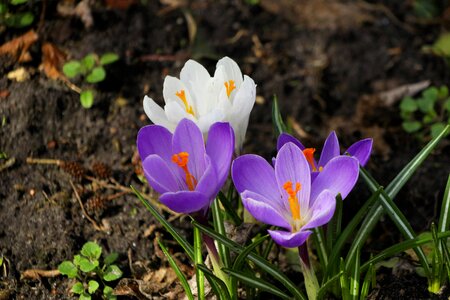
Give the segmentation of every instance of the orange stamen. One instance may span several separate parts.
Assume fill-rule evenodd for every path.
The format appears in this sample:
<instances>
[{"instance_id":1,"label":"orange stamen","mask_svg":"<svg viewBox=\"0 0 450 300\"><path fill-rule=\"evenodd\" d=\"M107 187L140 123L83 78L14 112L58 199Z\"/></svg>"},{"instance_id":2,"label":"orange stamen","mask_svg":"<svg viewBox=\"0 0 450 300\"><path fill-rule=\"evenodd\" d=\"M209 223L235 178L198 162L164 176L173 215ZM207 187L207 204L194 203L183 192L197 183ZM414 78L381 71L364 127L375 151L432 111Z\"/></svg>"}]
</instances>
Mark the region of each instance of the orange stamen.
<instances>
[{"instance_id":1,"label":"orange stamen","mask_svg":"<svg viewBox=\"0 0 450 300\"><path fill-rule=\"evenodd\" d=\"M187 113L192 114L190 115L194 116L194 112L192 106L188 104L188 102L186 98L185 90L181 90L177 92L176 91L175 95L180 98L180 99L183 103L185 105L185 109Z\"/></svg>"},{"instance_id":2,"label":"orange stamen","mask_svg":"<svg viewBox=\"0 0 450 300\"><path fill-rule=\"evenodd\" d=\"M314 159L314 152L317 150L314 148L307 148L303 150L303 154L304 154L308 162L311 166L313 171L317 171L316 164L315 166Z\"/></svg>"},{"instance_id":3,"label":"orange stamen","mask_svg":"<svg viewBox=\"0 0 450 300\"><path fill-rule=\"evenodd\" d=\"M293 185L291 181L288 181L283 184L283 189L287 192L288 196L288 199L291 211L292 216L294 220L300 220L300 205L298 200L297 193L301 188L301 185L298 181L295 186L295 190L293 189Z\"/></svg>"},{"instance_id":4,"label":"orange stamen","mask_svg":"<svg viewBox=\"0 0 450 300\"><path fill-rule=\"evenodd\" d=\"M224 83L224 84L226 88L226 92L228 97L230 97L231 94L234 89L236 89L235 83L234 80L230 80Z\"/></svg>"},{"instance_id":5,"label":"orange stamen","mask_svg":"<svg viewBox=\"0 0 450 300\"><path fill-rule=\"evenodd\" d=\"M187 165L189 160L188 161L189 154L186 152L180 152L180 153L172 155L172 162L176 163L178 166L182 168L186 175L186 183L188 187L189 190L192 191L194 190L197 183L197 181L193 175L192 175L188 169Z\"/></svg>"}]
</instances>

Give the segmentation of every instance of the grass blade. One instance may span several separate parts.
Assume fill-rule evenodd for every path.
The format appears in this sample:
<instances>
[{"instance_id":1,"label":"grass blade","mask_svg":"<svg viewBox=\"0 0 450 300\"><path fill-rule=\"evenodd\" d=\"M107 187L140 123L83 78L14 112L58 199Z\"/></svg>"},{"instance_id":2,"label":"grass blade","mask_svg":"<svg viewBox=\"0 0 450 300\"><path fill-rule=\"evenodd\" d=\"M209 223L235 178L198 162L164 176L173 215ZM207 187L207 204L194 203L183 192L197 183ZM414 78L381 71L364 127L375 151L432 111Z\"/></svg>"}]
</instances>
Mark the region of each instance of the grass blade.
<instances>
[{"instance_id":1,"label":"grass blade","mask_svg":"<svg viewBox=\"0 0 450 300\"><path fill-rule=\"evenodd\" d=\"M159 239L158 241L157 241L161 249L165 255L168 261L172 268L175 272L181 284L185 291L186 295L186 297L190 300L194 300L194 297L192 293L191 289L187 280L183 273L180 269L175 261L168 251L167 249Z\"/></svg>"},{"instance_id":2,"label":"grass blade","mask_svg":"<svg viewBox=\"0 0 450 300\"><path fill-rule=\"evenodd\" d=\"M250 253L258 246L266 240L269 236L268 234L257 239L252 243L243 249L243 250L236 258L233 264L232 270L236 271L241 270L245 262L245 260L249 254Z\"/></svg>"},{"instance_id":3,"label":"grass blade","mask_svg":"<svg viewBox=\"0 0 450 300\"><path fill-rule=\"evenodd\" d=\"M236 278L242 282L248 285L258 289L262 291L265 291L274 295L281 299L293 299L287 295L273 285L261 279L242 272L236 271L230 269L224 268L225 273L226 272L231 276Z\"/></svg>"},{"instance_id":4,"label":"grass blade","mask_svg":"<svg viewBox=\"0 0 450 300\"><path fill-rule=\"evenodd\" d=\"M212 203L211 208L211 210L213 218L213 222L215 230L216 231L221 234L225 236L226 236L225 228L222 210L221 210L218 202L217 199ZM225 267L230 267L231 265L231 260L230 256L229 249L222 244L218 244L218 251L221 259Z\"/></svg>"},{"instance_id":5,"label":"grass blade","mask_svg":"<svg viewBox=\"0 0 450 300\"><path fill-rule=\"evenodd\" d=\"M358 249L356 253L355 257L350 269L350 284L349 288L350 294L350 299L355 300L357 300L359 295L359 291L360 271L360 249Z\"/></svg>"},{"instance_id":6,"label":"grass blade","mask_svg":"<svg viewBox=\"0 0 450 300\"><path fill-rule=\"evenodd\" d=\"M354 233L355 229L362 220L369 210L373 207L381 192L382 188L380 186L371 196L364 204L361 208L356 214L338 237L330 253L328 266L327 267L324 278L325 279L329 278L333 273L333 269L337 264L343 247L346 241L350 239Z\"/></svg>"},{"instance_id":7,"label":"grass blade","mask_svg":"<svg viewBox=\"0 0 450 300\"><path fill-rule=\"evenodd\" d=\"M370 264L368 270L366 274L361 288L360 299L366 299L367 296L370 290L370 287L373 280L374 272L374 268L373 264Z\"/></svg>"},{"instance_id":8,"label":"grass blade","mask_svg":"<svg viewBox=\"0 0 450 300\"><path fill-rule=\"evenodd\" d=\"M193 231L194 235L194 261L196 268L196 275L198 294L198 299L203 300L205 299L204 274L204 272L199 268L196 266L203 264L202 249L202 242L201 233L199 229L194 227Z\"/></svg>"},{"instance_id":9,"label":"grass blade","mask_svg":"<svg viewBox=\"0 0 450 300\"><path fill-rule=\"evenodd\" d=\"M326 239L328 252L330 252L333 247L334 244L341 231L342 217L342 213L343 203L342 198L339 193L336 197L336 207L335 212L332 218L328 224L327 223Z\"/></svg>"},{"instance_id":10,"label":"grass blade","mask_svg":"<svg viewBox=\"0 0 450 300\"><path fill-rule=\"evenodd\" d=\"M327 268L328 262L328 253L324 236L323 228L321 227L319 228L315 227L317 228L313 228L313 234L312 236L314 244L315 244L320 263L321 263L323 269Z\"/></svg>"},{"instance_id":11,"label":"grass blade","mask_svg":"<svg viewBox=\"0 0 450 300\"><path fill-rule=\"evenodd\" d=\"M254 253L250 252L248 255L248 258L264 271L269 274L275 279L281 283L293 294L296 299L306 300L305 296L291 280L284 274L262 257ZM214 239L218 242L223 244L229 248L233 251L237 253L241 253L243 251L243 247L231 240L230 240L224 236L219 234L207 227L202 225L195 221L192 221L193 225L198 228L203 232L208 235Z\"/></svg>"},{"instance_id":12,"label":"grass blade","mask_svg":"<svg viewBox=\"0 0 450 300\"><path fill-rule=\"evenodd\" d=\"M398 208L387 193L382 190L380 195L381 205L383 209L388 215L395 224L404 237L408 239L413 239L417 237L411 226L404 215ZM426 256L422 249L420 247L416 247L412 250L414 250L424 270L428 277L431 273ZM365 181L369 187L373 191L379 188L380 186L370 175L364 168L360 168L360 172L361 176ZM358 248L362 248L366 240L359 240L359 243L354 242L351 248L347 257L346 268L354 258L356 254ZM367 230L366 226L363 222L359 232L363 232ZM368 236L369 233L365 233L364 236Z\"/></svg>"},{"instance_id":13,"label":"grass blade","mask_svg":"<svg viewBox=\"0 0 450 300\"><path fill-rule=\"evenodd\" d=\"M145 199L142 196L133 186L130 186L133 191L138 198L143 204L146 208L157 220L172 236L185 251L191 261L194 261L194 250L191 244L188 243L177 231L159 212Z\"/></svg>"},{"instance_id":14,"label":"grass blade","mask_svg":"<svg viewBox=\"0 0 450 300\"><path fill-rule=\"evenodd\" d=\"M216 276L203 264L200 264L196 267L202 271L210 284L215 294L222 300L231 300L226 284L220 279Z\"/></svg>"},{"instance_id":15,"label":"grass blade","mask_svg":"<svg viewBox=\"0 0 450 300\"><path fill-rule=\"evenodd\" d=\"M326 282L323 284L321 286L318 293L317 298L318 299L323 299L325 295L326 292L340 279L343 274L343 271L341 271L335 275Z\"/></svg>"},{"instance_id":16,"label":"grass blade","mask_svg":"<svg viewBox=\"0 0 450 300\"><path fill-rule=\"evenodd\" d=\"M288 131L286 126L283 121L279 108L277 97L275 94L273 98L272 109L272 121L274 128L275 132L275 136L278 137L281 133L286 132Z\"/></svg>"},{"instance_id":17,"label":"grass blade","mask_svg":"<svg viewBox=\"0 0 450 300\"><path fill-rule=\"evenodd\" d=\"M438 136L430 141L397 175L391 182L386 189L387 195L393 200L400 190L423 162L430 154L433 149L437 146L441 139L445 137L450 128L450 124L445 126L445 127ZM370 210L365 219L361 228L356 235L347 257L355 255L357 245L362 245L367 239L367 238L384 212L383 206L379 203ZM369 188L375 191L378 187L368 184ZM428 269L428 275L429 273L429 267Z\"/></svg>"},{"instance_id":18,"label":"grass blade","mask_svg":"<svg viewBox=\"0 0 450 300\"><path fill-rule=\"evenodd\" d=\"M438 226L438 232L444 232L448 230L449 229L450 221L450 174L447 181L447 182L443 200L441 207L440 216Z\"/></svg>"},{"instance_id":19,"label":"grass blade","mask_svg":"<svg viewBox=\"0 0 450 300\"><path fill-rule=\"evenodd\" d=\"M238 215L236 212L236 209L233 208L229 200L227 199L232 199L228 197L228 198L221 192L219 192L218 197L217 197L222 205L224 207L227 214L231 219L236 226L237 226L241 225L243 221L242 220Z\"/></svg>"}]
</instances>

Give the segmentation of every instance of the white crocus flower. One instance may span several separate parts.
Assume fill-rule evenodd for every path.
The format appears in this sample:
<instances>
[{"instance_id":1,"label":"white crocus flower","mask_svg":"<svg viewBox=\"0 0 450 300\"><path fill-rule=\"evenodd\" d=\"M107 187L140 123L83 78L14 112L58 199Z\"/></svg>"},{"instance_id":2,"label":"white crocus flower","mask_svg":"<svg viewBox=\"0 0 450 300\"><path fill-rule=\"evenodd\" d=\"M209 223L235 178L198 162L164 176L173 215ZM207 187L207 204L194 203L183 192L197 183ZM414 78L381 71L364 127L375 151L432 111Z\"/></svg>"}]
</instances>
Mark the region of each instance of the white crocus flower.
<instances>
[{"instance_id":1,"label":"white crocus flower","mask_svg":"<svg viewBox=\"0 0 450 300\"><path fill-rule=\"evenodd\" d=\"M195 122L205 135L212 124L216 122L229 122L235 131L236 141L236 148L238 152L242 146L247 128L250 114L254 104L256 95L256 85L250 77L243 75L236 62L226 56L218 61L213 78L202 65L193 60L188 60L180 72L180 79L170 76L166 76L163 89L163 95L165 103L164 110L151 99L145 95L144 102L144 110L151 121L155 124L163 126L173 132L181 119L187 118Z\"/></svg>"}]
</instances>

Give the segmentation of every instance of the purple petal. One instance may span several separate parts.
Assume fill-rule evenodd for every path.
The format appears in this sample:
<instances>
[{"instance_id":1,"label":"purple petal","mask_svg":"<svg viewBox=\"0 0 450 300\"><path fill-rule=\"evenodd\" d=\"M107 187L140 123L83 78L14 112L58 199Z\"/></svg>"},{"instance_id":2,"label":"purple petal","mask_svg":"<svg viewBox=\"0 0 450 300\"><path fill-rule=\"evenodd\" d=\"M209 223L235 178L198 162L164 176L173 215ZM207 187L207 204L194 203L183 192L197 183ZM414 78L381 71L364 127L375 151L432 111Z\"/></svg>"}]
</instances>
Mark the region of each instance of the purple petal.
<instances>
[{"instance_id":1,"label":"purple petal","mask_svg":"<svg viewBox=\"0 0 450 300\"><path fill-rule=\"evenodd\" d=\"M152 154L147 157L142 164L145 175L149 183L155 191L161 194L168 192L174 192L183 189L182 181L177 178L163 159L156 154Z\"/></svg>"},{"instance_id":2,"label":"purple petal","mask_svg":"<svg viewBox=\"0 0 450 300\"><path fill-rule=\"evenodd\" d=\"M324 144L320 157L319 161L318 168L323 167L333 158L339 155L340 155L340 151L339 142L335 132L333 131L332 131L327 138Z\"/></svg>"},{"instance_id":3,"label":"purple petal","mask_svg":"<svg viewBox=\"0 0 450 300\"><path fill-rule=\"evenodd\" d=\"M290 232L275 230L268 230L269 233L274 241L278 244L284 247L291 248L297 247L303 244L307 239L312 232L310 231L301 231L292 233Z\"/></svg>"},{"instance_id":4,"label":"purple petal","mask_svg":"<svg viewBox=\"0 0 450 300\"><path fill-rule=\"evenodd\" d=\"M312 185L311 190L311 201L310 205L313 205L314 201L324 190L329 190L335 197L339 192L344 200L355 185L359 175L359 163L355 158L347 156L338 156L328 162L322 172L317 176Z\"/></svg>"},{"instance_id":5,"label":"purple petal","mask_svg":"<svg viewBox=\"0 0 450 300\"><path fill-rule=\"evenodd\" d=\"M188 168L192 175L198 180L203 174L206 168L206 163L205 156L206 152L202 133L195 123L187 119L182 119L179 123L174 133L173 138L173 154L177 154L181 152L187 152L189 155Z\"/></svg>"},{"instance_id":6,"label":"purple petal","mask_svg":"<svg viewBox=\"0 0 450 300\"><path fill-rule=\"evenodd\" d=\"M283 145L289 142L291 142L298 146L301 150L303 150L307 147L304 147L300 141L291 135L290 135L286 133L282 133L278 138L277 145L277 151L279 151Z\"/></svg>"},{"instance_id":7,"label":"purple petal","mask_svg":"<svg viewBox=\"0 0 450 300\"><path fill-rule=\"evenodd\" d=\"M276 182L274 170L269 163L259 156L251 154L241 156L234 160L232 164L232 177L235 187L240 194L246 190L251 191L264 196L270 199L276 199L280 198L280 194Z\"/></svg>"},{"instance_id":8,"label":"purple petal","mask_svg":"<svg viewBox=\"0 0 450 300\"><path fill-rule=\"evenodd\" d=\"M212 163L215 167L217 171L219 190L225 182L225 181L228 176L231 162L234 150L234 132L231 126L227 123L215 123L210 127L208 135L208 139L206 145L206 151Z\"/></svg>"},{"instance_id":9,"label":"purple petal","mask_svg":"<svg viewBox=\"0 0 450 300\"><path fill-rule=\"evenodd\" d=\"M365 165L369 159L372 150L373 140L374 139L368 138L357 142L352 145L348 148L346 152L357 159L358 159L359 162L361 166L366 166Z\"/></svg>"},{"instance_id":10,"label":"purple petal","mask_svg":"<svg viewBox=\"0 0 450 300\"><path fill-rule=\"evenodd\" d=\"M172 210L179 213L187 213L185 214L196 212L209 205L210 199L202 193L194 191L181 191L174 193L166 193L160 196L160 202L162 203Z\"/></svg>"},{"instance_id":11,"label":"purple petal","mask_svg":"<svg viewBox=\"0 0 450 300\"><path fill-rule=\"evenodd\" d=\"M294 144L290 142L281 147L281 148L277 155L275 167L275 174L277 182L281 195L284 195L285 199L288 198L287 192L283 189L283 186L286 182L291 181L294 189L297 182L300 183L301 187L297 195L301 207L309 207L310 191L311 186L310 177L310 170L309 165L302 151ZM289 203L286 199L284 205L289 210Z\"/></svg>"},{"instance_id":12,"label":"purple petal","mask_svg":"<svg viewBox=\"0 0 450 300\"><path fill-rule=\"evenodd\" d=\"M313 205L310 209L312 215L311 216L309 222L302 227L302 230L315 228L325 224L329 222L334 215L336 203L336 198L329 190L325 190L321 193L320 193Z\"/></svg>"},{"instance_id":13,"label":"purple petal","mask_svg":"<svg viewBox=\"0 0 450 300\"><path fill-rule=\"evenodd\" d=\"M207 167L203 175L199 180L195 190L205 195L206 195L207 198L212 199L216 196L222 186L220 185L219 184L219 180L217 171L215 167L210 160L210 159L207 155Z\"/></svg>"},{"instance_id":14,"label":"purple petal","mask_svg":"<svg viewBox=\"0 0 450 300\"><path fill-rule=\"evenodd\" d=\"M266 224L268 224L285 228L291 231L291 227L289 223L283 216L283 212L279 211L278 206L275 202L275 207L273 206L274 202L268 199L263 196L253 192L246 191L241 194L242 200L244 206L255 219Z\"/></svg>"},{"instance_id":15,"label":"purple petal","mask_svg":"<svg viewBox=\"0 0 450 300\"><path fill-rule=\"evenodd\" d=\"M138 133L137 140L137 145L138 151L142 161L146 160L146 157L152 154L156 154L165 160L165 161L170 162L172 151L172 135L169 130L161 126L155 125L149 125L140 129Z\"/></svg>"}]
</instances>

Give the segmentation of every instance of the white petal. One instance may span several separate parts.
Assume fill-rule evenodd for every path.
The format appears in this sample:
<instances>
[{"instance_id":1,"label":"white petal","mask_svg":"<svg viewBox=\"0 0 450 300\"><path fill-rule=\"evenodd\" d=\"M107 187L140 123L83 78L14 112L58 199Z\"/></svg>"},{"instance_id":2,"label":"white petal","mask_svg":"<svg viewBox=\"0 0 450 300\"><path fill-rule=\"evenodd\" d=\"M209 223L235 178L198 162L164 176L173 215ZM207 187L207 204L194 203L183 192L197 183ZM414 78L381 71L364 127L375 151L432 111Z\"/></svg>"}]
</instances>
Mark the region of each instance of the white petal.
<instances>
[{"instance_id":1,"label":"white petal","mask_svg":"<svg viewBox=\"0 0 450 300\"><path fill-rule=\"evenodd\" d=\"M186 108L185 103L176 94L182 91L184 91L186 98L187 104L192 107L195 114L196 110L196 104L189 90L184 83L177 78L170 76L166 76L163 87L163 96L166 103L172 102L176 102L180 104Z\"/></svg>"},{"instance_id":2,"label":"white petal","mask_svg":"<svg viewBox=\"0 0 450 300\"><path fill-rule=\"evenodd\" d=\"M243 79L242 73L238 65L235 61L228 57L221 58L218 62L216 67L223 66L226 76L225 80L227 81L232 79L235 83L237 89L242 85Z\"/></svg>"},{"instance_id":3,"label":"white petal","mask_svg":"<svg viewBox=\"0 0 450 300\"><path fill-rule=\"evenodd\" d=\"M249 77L245 75L243 83L237 92L233 100L233 113L238 114L244 117L245 116L249 115L254 105L256 97L256 86L253 80Z\"/></svg>"},{"instance_id":4,"label":"white petal","mask_svg":"<svg viewBox=\"0 0 450 300\"><path fill-rule=\"evenodd\" d=\"M164 110L152 99L147 96L145 96L143 102L144 111L148 117L154 124L162 126L166 128L170 131L173 132L176 126L176 123L173 123L169 121L166 115Z\"/></svg>"},{"instance_id":5,"label":"white petal","mask_svg":"<svg viewBox=\"0 0 450 300\"><path fill-rule=\"evenodd\" d=\"M190 114L185 111L184 107L182 107L179 103L175 102L170 102L165 105L165 112L168 120L173 123L178 124L182 119L187 118L195 122L196 122L196 119Z\"/></svg>"},{"instance_id":6,"label":"white petal","mask_svg":"<svg viewBox=\"0 0 450 300\"><path fill-rule=\"evenodd\" d=\"M212 124L219 122L224 121L225 117L223 110L219 109L215 109L214 111L210 112L207 114L198 119L198 125L201 130L203 133L207 133Z\"/></svg>"},{"instance_id":7,"label":"white petal","mask_svg":"<svg viewBox=\"0 0 450 300\"><path fill-rule=\"evenodd\" d=\"M197 62L193 60L188 60L185 64L180 73L180 80L188 86L194 83L195 84L200 84L211 78L210 74L208 72L202 65Z\"/></svg>"}]
</instances>

